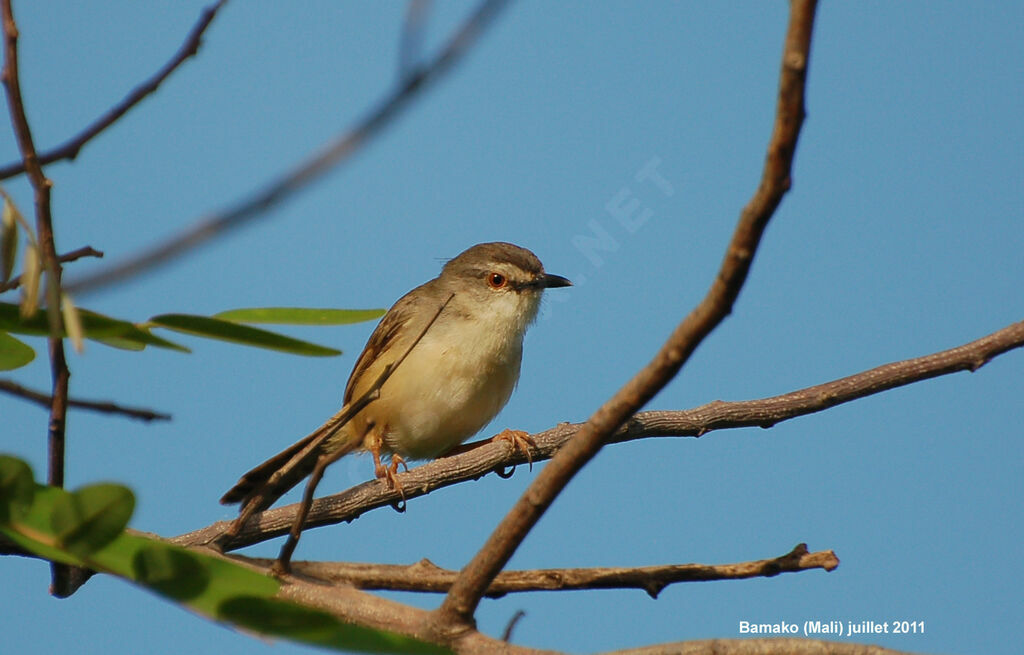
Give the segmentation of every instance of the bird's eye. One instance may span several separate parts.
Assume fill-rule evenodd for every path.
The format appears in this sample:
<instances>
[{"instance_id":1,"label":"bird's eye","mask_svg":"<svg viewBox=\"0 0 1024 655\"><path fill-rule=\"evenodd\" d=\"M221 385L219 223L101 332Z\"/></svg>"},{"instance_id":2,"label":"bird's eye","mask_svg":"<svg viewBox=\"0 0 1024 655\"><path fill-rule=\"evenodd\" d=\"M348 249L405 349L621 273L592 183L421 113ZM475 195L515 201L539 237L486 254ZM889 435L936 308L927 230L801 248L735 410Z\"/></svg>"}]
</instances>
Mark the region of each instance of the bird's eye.
<instances>
[{"instance_id":1,"label":"bird's eye","mask_svg":"<svg viewBox=\"0 0 1024 655\"><path fill-rule=\"evenodd\" d=\"M494 289L501 289L507 285L507 278L503 275L496 272L488 273L487 282L490 287Z\"/></svg>"}]
</instances>

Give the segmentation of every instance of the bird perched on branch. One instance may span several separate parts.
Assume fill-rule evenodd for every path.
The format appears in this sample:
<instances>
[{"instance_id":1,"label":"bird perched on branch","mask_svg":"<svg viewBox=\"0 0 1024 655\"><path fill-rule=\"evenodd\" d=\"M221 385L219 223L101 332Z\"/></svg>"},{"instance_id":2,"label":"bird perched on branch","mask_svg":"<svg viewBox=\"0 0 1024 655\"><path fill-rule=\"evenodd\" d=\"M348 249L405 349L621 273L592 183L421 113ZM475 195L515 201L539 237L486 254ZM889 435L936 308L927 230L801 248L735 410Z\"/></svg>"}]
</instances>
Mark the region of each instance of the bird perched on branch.
<instances>
[{"instance_id":1,"label":"bird perched on branch","mask_svg":"<svg viewBox=\"0 0 1024 655\"><path fill-rule=\"evenodd\" d=\"M352 451L363 450L372 453L377 478L400 490L394 475L405 459L430 459L450 450L481 430L506 404L519 378L524 334L537 315L543 290L572 285L567 278L546 273L539 259L528 250L509 243L495 242L475 245L448 262L437 277L407 293L386 313L366 344L349 379L341 410L310 435L245 474L221 499L223 504L242 503L241 522L255 511L262 511L315 470ZM526 433L507 430L495 438L507 439L528 455ZM391 454L390 467L381 462L381 454Z\"/></svg>"}]
</instances>

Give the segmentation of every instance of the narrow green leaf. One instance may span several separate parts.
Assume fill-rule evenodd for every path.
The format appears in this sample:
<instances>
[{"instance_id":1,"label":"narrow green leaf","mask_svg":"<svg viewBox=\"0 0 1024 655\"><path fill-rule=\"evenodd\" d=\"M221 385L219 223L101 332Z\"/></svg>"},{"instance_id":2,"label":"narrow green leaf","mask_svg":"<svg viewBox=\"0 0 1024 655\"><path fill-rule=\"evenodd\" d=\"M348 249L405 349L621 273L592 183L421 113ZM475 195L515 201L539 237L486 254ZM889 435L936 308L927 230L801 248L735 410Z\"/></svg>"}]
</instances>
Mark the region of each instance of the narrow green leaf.
<instances>
[{"instance_id":1,"label":"narrow green leaf","mask_svg":"<svg viewBox=\"0 0 1024 655\"><path fill-rule=\"evenodd\" d=\"M144 345L150 345L185 352L190 352L188 348L152 334L147 328L138 326L130 322L112 318L92 311L80 308L78 312L85 337L91 339L108 339L132 341ZM44 336L49 334L49 325L45 311L38 311L27 317L20 316L18 306L7 303L0 303L0 329L15 333Z\"/></svg>"},{"instance_id":2,"label":"narrow green leaf","mask_svg":"<svg viewBox=\"0 0 1024 655\"><path fill-rule=\"evenodd\" d=\"M93 337L91 340L113 348L131 351L141 351L145 349L145 344L144 344L126 339L114 337Z\"/></svg>"},{"instance_id":3,"label":"narrow green leaf","mask_svg":"<svg viewBox=\"0 0 1024 655\"><path fill-rule=\"evenodd\" d=\"M380 309L337 309L269 307L265 308L249 308L229 310L215 314L214 318L233 322L308 325L338 325L362 322L378 318L384 314L386 310Z\"/></svg>"},{"instance_id":4,"label":"narrow green leaf","mask_svg":"<svg viewBox=\"0 0 1024 655\"><path fill-rule=\"evenodd\" d=\"M35 358L35 352L31 347L7 333L0 330L0 370L12 370L28 364Z\"/></svg>"},{"instance_id":5,"label":"narrow green leaf","mask_svg":"<svg viewBox=\"0 0 1024 655\"><path fill-rule=\"evenodd\" d=\"M28 464L20 459L5 455L0 455L0 524L5 524L25 513L32 502L35 488L33 474Z\"/></svg>"},{"instance_id":6,"label":"narrow green leaf","mask_svg":"<svg viewBox=\"0 0 1024 655\"><path fill-rule=\"evenodd\" d=\"M453 652L447 649L388 631L372 629L342 622L329 613L319 610L308 608L286 600L262 597L234 597L221 604L218 614L224 619L259 632L341 650L374 653L391 653L403 655L439 655Z\"/></svg>"},{"instance_id":7,"label":"narrow green leaf","mask_svg":"<svg viewBox=\"0 0 1024 655\"><path fill-rule=\"evenodd\" d=\"M117 346L127 350L142 350L147 345L185 353L192 353L189 348L151 333L148 328L129 324L132 328L120 336L106 337L94 337L88 334L88 327L86 328L87 338L98 341L107 340L107 346L114 343L125 344ZM85 325L90 325L94 314L81 309L79 313Z\"/></svg>"},{"instance_id":8,"label":"narrow green leaf","mask_svg":"<svg viewBox=\"0 0 1024 655\"><path fill-rule=\"evenodd\" d=\"M8 282L13 272L17 256L18 240L18 226L15 216L17 209L9 198L5 197L4 202L2 216L0 220L0 283Z\"/></svg>"},{"instance_id":9,"label":"narrow green leaf","mask_svg":"<svg viewBox=\"0 0 1024 655\"><path fill-rule=\"evenodd\" d=\"M106 483L87 486L60 498L54 503L51 519L51 526L58 545L77 555L86 556L108 544L123 531L134 509L134 496L129 489L120 485Z\"/></svg>"},{"instance_id":10,"label":"narrow green leaf","mask_svg":"<svg viewBox=\"0 0 1024 655\"><path fill-rule=\"evenodd\" d=\"M310 356L332 356L341 354L339 350L332 349L271 332L223 320L203 316L180 314L166 314L151 318L149 322L162 327L202 337L216 339L295 354Z\"/></svg>"}]
</instances>

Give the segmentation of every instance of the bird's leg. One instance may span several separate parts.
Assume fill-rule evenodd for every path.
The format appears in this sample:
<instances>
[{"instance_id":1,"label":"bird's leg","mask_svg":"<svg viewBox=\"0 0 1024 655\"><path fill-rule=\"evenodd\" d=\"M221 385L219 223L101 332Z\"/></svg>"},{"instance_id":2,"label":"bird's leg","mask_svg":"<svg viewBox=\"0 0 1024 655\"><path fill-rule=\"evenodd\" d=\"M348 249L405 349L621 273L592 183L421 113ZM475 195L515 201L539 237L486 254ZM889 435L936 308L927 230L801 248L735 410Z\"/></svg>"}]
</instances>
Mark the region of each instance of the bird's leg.
<instances>
[{"instance_id":1,"label":"bird's leg","mask_svg":"<svg viewBox=\"0 0 1024 655\"><path fill-rule=\"evenodd\" d=\"M528 462L530 470L532 471L532 454L529 448L536 448L536 443L532 437L526 431L506 429L492 438L492 442L504 441L508 442L513 448L513 452L517 451L521 452Z\"/></svg>"},{"instance_id":2,"label":"bird's leg","mask_svg":"<svg viewBox=\"0 0 1024 655\"><path fill-rule=\"evenodd\" d=\"M386 477L386 469L381 461L381 456L382 440L376 431L372 431L365 439L364 445L371 454L374 462L374 470L376 479L382 479Z\"/></svg>"},{"instance_id":3,"label":"bird's leg","mask_svg":"<svg viewBox=\"0 0 1024 655\"><path fill-rule=\"evenodd\" d=\"M396 453L392 453L389 466L384 466L381 460L382 440L378 433L375 429L366 437L365 446L373 456L375 477L385 483L389 488L398 492L404 502L404 494L401 486L396 477L399 464L408 472L408 467L404 459Z\"/></svg>"},{"instance_id":4,"label":"bird's leg","mask_svg":"<svg viewBox=\"0 0 1024 655\"><path fill-rule=\"evenodd\" d=\"M401 483L398 480L396 476L400 465L408 472L408 466L403 458L396 453L392 453L390 464L386 470L385 475L388 486L392 489L397 491L401 496L404 503L405 498Z\"/></svg>"}]
</instances>

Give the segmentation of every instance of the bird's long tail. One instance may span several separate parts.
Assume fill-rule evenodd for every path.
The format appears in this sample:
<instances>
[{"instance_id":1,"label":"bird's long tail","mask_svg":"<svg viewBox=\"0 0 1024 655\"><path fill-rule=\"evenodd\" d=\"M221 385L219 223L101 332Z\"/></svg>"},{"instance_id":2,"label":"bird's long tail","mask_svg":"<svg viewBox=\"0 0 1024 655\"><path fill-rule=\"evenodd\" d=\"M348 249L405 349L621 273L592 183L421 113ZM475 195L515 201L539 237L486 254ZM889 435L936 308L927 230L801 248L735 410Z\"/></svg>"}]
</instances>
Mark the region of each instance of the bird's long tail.
<instances>
[{"instance_id":1,"label":"bird's long tail","mask_svg":"<svg viewBox=\"0 0 1024 655\"><path fill-rule=\"evenodd\" d=\"M345 436L338 438L349 417L344 408L315 431L298 442L244 474L234 486L219 499L222 504L240 503L245 510L252 502L256 505L249 511L262 511L312 473L320 457L329 453L340 457L361 447L361 440Z\"/></svg>"}]
</instances>

